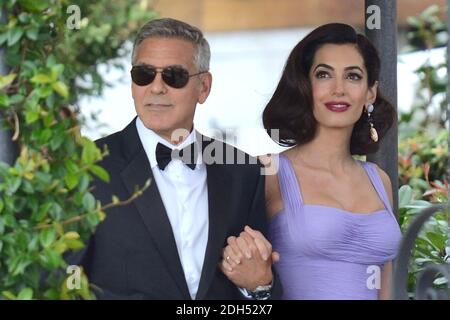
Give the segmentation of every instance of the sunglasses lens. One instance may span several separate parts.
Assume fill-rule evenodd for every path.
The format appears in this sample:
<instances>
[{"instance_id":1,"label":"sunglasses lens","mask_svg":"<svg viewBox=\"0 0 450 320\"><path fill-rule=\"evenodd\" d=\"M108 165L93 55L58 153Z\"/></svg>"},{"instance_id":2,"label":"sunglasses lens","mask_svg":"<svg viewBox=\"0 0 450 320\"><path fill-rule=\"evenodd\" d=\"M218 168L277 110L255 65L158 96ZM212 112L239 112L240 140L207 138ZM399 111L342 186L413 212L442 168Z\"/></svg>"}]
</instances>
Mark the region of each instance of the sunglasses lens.
<instances>
[{"instance_id":1,"label":"sunglasses lens","mask_svg":"<svg viewBox=\"0 0 450 320\"><path fill-rule=\"evenodd\" d=\"M166 67L162 72L162 77L165 83L170 86L174 88L180 88L185 87L189 80L189 72L186 70L182 68L178 67Z\"/></svg>"},{"instance_id":2,"label":"sunglasses lens","mask_svg":"<svg viewBox=\"0 0 450 320\"><path fill-rule=\"evenodd\" d=\"M136 85L140 86L144 86L150 84L154 79L156 75L156 70L151 68L140 66L133 66L131 70L131 76L132 80Z\"/></svg>"}]
</instances>

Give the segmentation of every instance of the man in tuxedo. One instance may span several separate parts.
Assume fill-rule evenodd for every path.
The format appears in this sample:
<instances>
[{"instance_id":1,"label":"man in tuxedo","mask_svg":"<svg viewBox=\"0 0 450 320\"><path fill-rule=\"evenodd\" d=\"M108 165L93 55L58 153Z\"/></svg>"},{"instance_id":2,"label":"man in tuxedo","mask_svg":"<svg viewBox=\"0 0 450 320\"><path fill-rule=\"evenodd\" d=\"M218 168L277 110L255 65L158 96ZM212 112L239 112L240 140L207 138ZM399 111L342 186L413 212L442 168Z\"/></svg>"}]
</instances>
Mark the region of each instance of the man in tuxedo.
<instances>
[{"instance_id":1,"label":"man in tuxedo","mask_svg":"<svg viewBox=\"0 0 450 320\"><path fill-rule=\"evenodd\" d=\"M99 298L162 299L213 299L278 298L282 295L279 282L272 270L272 258L262 259L254 249L246 264L253 264L255 271L252 278L243 283L233 284L219 269L223 249L229 237L239 236L246 225L258 230L266 231L264 192L264 177L256 160L229 145L208 139L196 132L192 123L197 103L202 104L207 98L211 89L212 77L209 71L210 49L200 30L183 22L172 19L160 19L148 22L138 33L133 50L131 75L132 79L132 92L137 116L124 130L96 141L99 147L108 146L109 153L100 164L110 173L110 182L94 181L94 195L104 204L109 203L114 194L122 200L130 198L137 186L141 187L151 178L150 187L131 203L109 209L105 220L99 225L86 247L78 256L78 261L84 268ZM230 151L236 160L242 154L246 160L244 164L232 163L224 164L222 160L229 159Z\"/></svg>"}]
</instances>

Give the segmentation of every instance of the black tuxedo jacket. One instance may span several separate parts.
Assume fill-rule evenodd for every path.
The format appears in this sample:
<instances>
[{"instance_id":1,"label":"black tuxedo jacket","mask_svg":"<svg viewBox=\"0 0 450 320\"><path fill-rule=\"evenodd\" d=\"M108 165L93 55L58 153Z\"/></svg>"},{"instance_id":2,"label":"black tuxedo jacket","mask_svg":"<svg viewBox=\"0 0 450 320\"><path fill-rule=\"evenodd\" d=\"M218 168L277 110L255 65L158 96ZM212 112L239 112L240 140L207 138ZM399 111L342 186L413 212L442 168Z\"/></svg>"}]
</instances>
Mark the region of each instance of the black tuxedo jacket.
<instances>
[{"instance_id":1,"label":"black tuxedo jacket","mask_svg":"<svg viewBox=\"0 0 450 320\"><path fill-rule=\"evenodd\" d=\"M149 162L138 135L134 119L124 130L97 141L99 147L108 146L109 153L100 164L110 173L110 183L95 180L93 194L104 204L110 203L114 194L124 201L131 196L137 186L142 187L147 179L152 179L151 185L143 194L128 205L115 207L108 209L106 218L97 228L84 249L69 260L83 266L91 282L98 288L96 297L106 299L191 299L189 293L170 223L156 184L153 178ZM244 299L236 286L226 278L218 268L227 237L240 234L246 224L265 233L266 227L264 187L265 180L258 164L216 164L207 165L207 179L209 210L209 222L208 239L202 272L196 299ZM278 279L275 276L272 298L278 298L282 295ZM237 154L241 152L230 146L214 140L219 145Z\"/></svg>"}]
</instances>

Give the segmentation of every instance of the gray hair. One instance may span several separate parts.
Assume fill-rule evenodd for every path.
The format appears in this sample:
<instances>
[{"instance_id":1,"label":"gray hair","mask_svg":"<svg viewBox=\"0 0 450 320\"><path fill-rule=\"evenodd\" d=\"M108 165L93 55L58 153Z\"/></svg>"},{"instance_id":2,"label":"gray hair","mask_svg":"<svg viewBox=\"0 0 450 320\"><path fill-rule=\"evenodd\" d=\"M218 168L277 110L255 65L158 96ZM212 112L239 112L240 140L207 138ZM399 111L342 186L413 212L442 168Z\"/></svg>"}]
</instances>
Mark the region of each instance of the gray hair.
<instances>
[{"instance_id":1,"label":"gray hair","mask_svg":"<svg viewBox=\"0 0 450 320\"><path fill-rule=\"evenodd\" d=\"M170 38L177 38L191 42L194 46L194 64L199 72L205 71L209 71L210 53L210 48L208 43L200 29L181 21L169 18L163 18L161 19L152 20L146 23L139 31L133 46L132 57L132 63L136 62L135 61L137 48L145 39L153 37Z\"/></svg>"}]
</instances>

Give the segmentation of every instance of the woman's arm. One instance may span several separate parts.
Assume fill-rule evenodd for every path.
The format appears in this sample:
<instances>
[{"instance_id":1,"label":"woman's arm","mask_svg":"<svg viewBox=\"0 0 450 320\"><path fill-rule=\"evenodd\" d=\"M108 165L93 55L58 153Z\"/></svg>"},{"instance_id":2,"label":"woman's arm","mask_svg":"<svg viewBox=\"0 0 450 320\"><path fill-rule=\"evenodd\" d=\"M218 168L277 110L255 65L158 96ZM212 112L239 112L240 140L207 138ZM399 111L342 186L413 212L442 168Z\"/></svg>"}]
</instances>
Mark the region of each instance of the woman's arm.
<instances>
[{"instance_id":1,"label":"woman's arm","mask_svg":"<svg viewBox=\"0 0 450 320\"><path fill-rule=\"evenodd\" d=\"M378 298L380 300L388 300L392 299L391 294L392 271L392 261L388 261L390 262L385 263L383 269L381 273L381 285Z\"/></svg>"},{"instance_id":2,"label":"woman's arm","mask_svg":"<svg viewBox=\"0 0 450 320\"><path fill-rule=\"evenodd\" d=\"M391 266L393 265L392 261L388 261L390 262L385 263L383 269L381 273L381 286L378 299L382 300L386 300L391 299L391 287L393 267ZM393 206L393 196L392 185L389 176L381 169L377 165L377 169L380 175L382 181L390 202L392 208Z\"/></svg>"}]
</instances>

